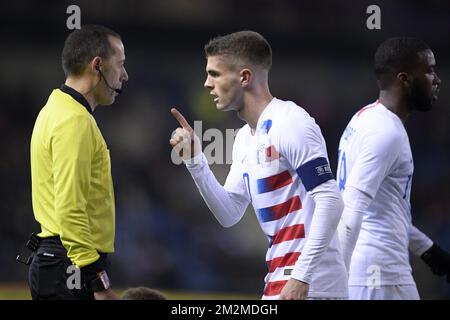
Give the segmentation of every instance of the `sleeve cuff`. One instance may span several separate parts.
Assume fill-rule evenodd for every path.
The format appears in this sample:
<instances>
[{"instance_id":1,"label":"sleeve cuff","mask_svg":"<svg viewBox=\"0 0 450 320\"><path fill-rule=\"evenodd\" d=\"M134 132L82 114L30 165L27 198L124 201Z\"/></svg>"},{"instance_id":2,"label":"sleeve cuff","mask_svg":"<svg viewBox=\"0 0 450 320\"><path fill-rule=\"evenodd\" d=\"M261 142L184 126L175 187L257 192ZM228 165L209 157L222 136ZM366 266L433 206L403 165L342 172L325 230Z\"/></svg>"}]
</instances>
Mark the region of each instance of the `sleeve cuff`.
<instances>
[{"instance_id":1,"label":"sleeve cuff","mask_svg":"<svg viewBox=\"0 0 450 320\"><path fill-rule=\"evenodd\" d=\"M99 259L94 262L90 264L80 268L82 276L85 280L90 280L96 277L98 273L102 271L107 269L107 266L106 261L104 256L100 255Z\"/></svg>"},{"instance_id":2,"label":"sleeve cuff","mask_svg":"<svg viewBox=\"0 0 450 320\"><path fill-rule=\"evenodd\" d=\"M191 159L183 160L184 163L188 169L194 169L203 167L204 165L208 163L208 162L203 152L200 152L199 154L192 158Z\"/></svg>"},{"instance_id":3,"label":"sleeve cuff","mask_svg":"<svg viewBox=\"0 0 450 320\"><path fill-rule=\"evenodd\" d=\"M311 284L312 278L312 276L311 275L307 275L303 270L299 270L298 268L294 267L293 271L292 269L291 277L297 280L304 282L304 283Z\"/></svg>"},{"instance_id":4,"label":"sleeve cuff","mask_svg":"<svg viewBox=\"0 0 450 320\"><path fill-rule=\"evenodd\" d=\"M433 246L433 241L430 240L426 242L421 246L416 248L415 247L413 251L415 255L420 257L421 256Z\"/></svg>"}]
</instances>

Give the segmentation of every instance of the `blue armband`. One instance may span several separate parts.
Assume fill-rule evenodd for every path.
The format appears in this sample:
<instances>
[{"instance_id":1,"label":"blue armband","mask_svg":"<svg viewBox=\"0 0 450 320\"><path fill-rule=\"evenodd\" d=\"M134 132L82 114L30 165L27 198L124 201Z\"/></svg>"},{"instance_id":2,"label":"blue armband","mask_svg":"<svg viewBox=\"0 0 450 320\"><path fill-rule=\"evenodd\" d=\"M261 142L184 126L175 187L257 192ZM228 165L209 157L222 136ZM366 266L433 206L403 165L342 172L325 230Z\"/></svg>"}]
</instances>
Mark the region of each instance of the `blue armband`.
<instances>
[{"instance_id":1,"label":"blue armband","mask_svg":"<svg viewBox=\"0 0 450 320\"><path fill-rule=\"evenodd\" d=\"M334 179L330 166L326 158L322 157L310 161L300 166L296 171L300 178L307 191L311 190L317 186L331 179Z\"/></svg>"}]
</instances>

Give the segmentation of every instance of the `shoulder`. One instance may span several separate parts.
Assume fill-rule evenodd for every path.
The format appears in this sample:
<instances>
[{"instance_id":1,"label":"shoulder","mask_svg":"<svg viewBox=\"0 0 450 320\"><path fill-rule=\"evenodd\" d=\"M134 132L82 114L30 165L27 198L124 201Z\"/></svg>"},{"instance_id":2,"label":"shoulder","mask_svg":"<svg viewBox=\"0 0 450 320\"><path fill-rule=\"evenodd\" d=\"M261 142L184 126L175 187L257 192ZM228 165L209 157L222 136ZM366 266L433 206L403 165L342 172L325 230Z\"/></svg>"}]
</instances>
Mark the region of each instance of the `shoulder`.
<instances>
[{"instance_id":1,"label":"shoulder","mask_svg":"<svg viewBox=\"0 0 450 320\"><path fill-rule=\"evenodd\" d=\"M363 146L363 149L370 150L377 154L396 154L400 148L403 144L404 134L404 130L398 127L394 121L388 119L384 119L384 122L379 122L379 125L375 127L374 126L365 128L365 134L361 136L360 140Z\"/></svg>"},{"instance_id":2,"label":"shoulder","mask_svg":"<svg viewBox=\"0 0 450 320\"><path fill-rule=\"evenodd\" d=\"M83 135L87 134L91 135L95 135L96 129L97 127L95 121L91 115L89 114L77 112L68 112L65 114L53 114L51 115L54 131L55 133L59 133L63 132L75 135Z\"/></svg>"},{"instance_id":3,"label":"shoulder","mask_svg":"<svg viewBox=\"0 0 450 320\"><path fill-rule=\"evenodd\" d=\"M357 130L360 135L369 136L378 136L382 140L394 140L401 139L405 132L404 127L398 117L382 105L378 105L371 108L366 107L357 112L353 117L353 121L358 122Z\"/></svg>"},{"instance_id":4,"label":"shoulder","mask_svg":"<svg viewBox=\"0 0 450 320\"><path fill-rule=\"evenodd\" d=\"M273 122L272 124L276 132L280 130L284 131L293 131L298 134L302 132L314 131L316 132L319 128L314 118L310 116L308 112L303 108L295 103L291 101L285 101L277 99L276 104L272 109L272 116Z\"/></svg>"},{"instance_id":5,"label":"shoulder","mask_svg":"<svg viewBox=\"0 0 450 320\"><path fill-rule=\"evenodd\" d=\"M50 112L61 119L75 118L80 119L89 119L93 120L92 116L86 109L86 108L69 95L63 92L59 89L55 89L51 94L46 105Z\"/></svg>"},{"instance_id":6,"label":"shoulder","mask_svg":"<svg viewBox=\"0 0 450 320\"><path fill-rule=\"evenodd\" d=\"M275 105L272 109L273 111L274 117L283 119L287 121L309 121L314 120L308 113L305 109L301 107L292 101L286 101L274 98L276 100L274 101Z\"/></svg>"},{"instance_id":7,"label":"shoulder","mask_svg":"<svg viewBox=\"0 0 450 320\"><path fill-rule=\"evenodd\" d=\"M50 94L47 102L40 111L36 121L51 131L65 129L69 130L72 126L73 130L91 127L94 128L96 125L95 120L88 111L69 96L57 89Z\"/></svg>"},{"instance_id":8,"label":"shoulder","mask_svg":"<svg viewBox=\"0 0 450 320\"><path fill-rule=\"evenodd\" d=\"M278 110L274 114L271 136L273 142L279 147L279 151L284 154L307 153L316 152L322 154L324 149L324 140L320 128L316 123L313 117L310 116L307 111L293 102L289 101L283 101L277 106Z\"/></svg>"}]
</instances>

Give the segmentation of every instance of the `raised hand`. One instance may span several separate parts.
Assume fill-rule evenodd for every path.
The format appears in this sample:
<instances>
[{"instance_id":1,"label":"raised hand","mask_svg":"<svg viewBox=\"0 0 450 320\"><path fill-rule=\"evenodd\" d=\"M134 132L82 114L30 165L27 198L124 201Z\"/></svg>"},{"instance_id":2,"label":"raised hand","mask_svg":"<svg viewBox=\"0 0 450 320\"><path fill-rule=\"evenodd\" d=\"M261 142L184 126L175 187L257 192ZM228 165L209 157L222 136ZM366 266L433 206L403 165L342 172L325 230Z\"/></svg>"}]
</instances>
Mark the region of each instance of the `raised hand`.
<instances>
[{"instance_id":1,"label":"raised hand","mask_svg":"<svg viewBox=\"0 0 450 320\"><path fill-rule=\"evenodd\" d=\"M189 124L185 118L176 108L172 108L171 113L175 118L181 126L177 128L169 141L171 145L183 160L188 160L198 155L201 151L201 144L199 139L192 128Z\"/></svg>"}]
</instances>

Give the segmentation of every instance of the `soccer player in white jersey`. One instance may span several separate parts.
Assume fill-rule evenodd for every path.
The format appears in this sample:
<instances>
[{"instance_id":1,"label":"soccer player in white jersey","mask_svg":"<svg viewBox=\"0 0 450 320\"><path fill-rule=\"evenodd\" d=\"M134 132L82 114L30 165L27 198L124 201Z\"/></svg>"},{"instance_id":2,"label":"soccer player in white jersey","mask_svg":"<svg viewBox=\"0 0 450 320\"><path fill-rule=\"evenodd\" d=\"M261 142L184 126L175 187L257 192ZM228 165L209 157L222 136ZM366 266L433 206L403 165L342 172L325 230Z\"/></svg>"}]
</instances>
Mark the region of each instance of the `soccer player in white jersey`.
<instances>
[{"instance_id":1,"label":"soccer player in white jersey","mask_svg":"<svg viewBox=\"0 0 450 320\"><path fill-rule=\"evenodd\" d=\"M175 132L169 143L176 149L182 147L182 157L208 207L224 227L231 227L241 219L248 205L252 204L262 229L269 242L266 260L268 269L262 299L314 299L331 298L344 299L348 297L346 270L340 250L336 230L343 208L343 202L330 169L325 143L319 127L306 111L292 102L279 100L271 95L268 84L268 75L272 60L270 44L260 34L250 31L242 31L213 39L205 46L207 79L204 85L210 92L218 109L222 111L236 111L238 116L247 123L239 131L234 142L231 168L224 186L220 185L214 176L201 149L199 140L185 119L175 108L172 113L181 125Z\"/></svg>"},{"instance_id":2,"label":"soccer player in white jersey","mask_svg":"<svg viewBox=\"0 0 450 320\"><path fill-rule=\"evenodd\" d=\"M425 235L413 226L411 217L410 196L413 172L413 159L407 133L404 126L408 116L413 111L429 111L436 99L441 82L435 71L435 59L432 51L423 41L413 38L391 38L381 44L375 54L375 71L380 92L378 100L364 107L354 115L345 130L340 140L337 176L337 183L343 195L345 206L338 229L342 252L349 272L349 299L420 299L412 274L409 258L409 250L424 260L436 275L446 275L450 281L450 255L436 245Z\"/></svg>"}]
</instances>

